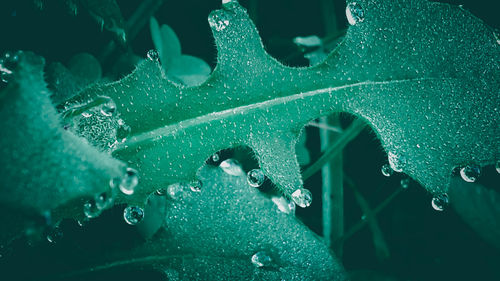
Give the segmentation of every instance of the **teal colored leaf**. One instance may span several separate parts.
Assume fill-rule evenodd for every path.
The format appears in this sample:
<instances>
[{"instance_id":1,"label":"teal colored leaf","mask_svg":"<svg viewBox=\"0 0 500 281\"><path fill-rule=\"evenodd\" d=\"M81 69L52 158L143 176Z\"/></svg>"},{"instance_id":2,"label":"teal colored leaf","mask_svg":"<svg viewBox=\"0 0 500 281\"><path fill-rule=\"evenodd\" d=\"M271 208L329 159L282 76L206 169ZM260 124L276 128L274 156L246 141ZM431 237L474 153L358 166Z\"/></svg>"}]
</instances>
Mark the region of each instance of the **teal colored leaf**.
<instances>
[{"instance_id":1,"label":"teal colored leaf","mask_svg":"<svg viewBox=\"0 0 500 281\"><path fill-rule=\"evenodd\" d=\"M14 272L17 280L29 279L34 277L38 280L70 279L74 278L92 280L99 279L100 274L110 271L110 279L118 279L111 273L126 270L154 270L165 273L170 277L174 276L180 280L345 280L345 272L318 236L297 220L293 214L288 214L279 210L278 206L258 189L248 185L245 174L231 175L224 172L221 168L207 166L200 171L200 178L204 184L200 191L192 191L189 187L181 188L166 188L164 196L152 195L152 201L164 202L158 206L163 209L162 227L158 233L146 241L135 240L124 243L108 242L123 239L121 236L126 229L121 226L115 226L119 233L103 233L98 229L101 243L92 240L94 236L89 229L81 235L83 241L72 241L70 237L59 242L66 247L61 256L56 245L45 250L46 258L41 258L41 264L38 271ZM252 262L252 256L260 252L271 258L260 267L255 264L259 261ZM77 261L64 268L58 266L60 259L68 260L68 256L78 256ZM0 267L5 276L9 276L13 268L17 268L14 263L7 267ZM89 247L78 247L87 243Z\"/></svg>"},{"instance_id":2,"label":"teal colored leaf","mask_svg":"<svg viewBox=\"0 0 500 281\"><path fill-rule=\"evenodd\" d=\"M172 59L166 71L169 78L173 76L173 80L180 80L183 85L191 86L196 85L203 83L209 76L211 72L210 66L203 60L199 58L192 56L186 55L182 55Z\"/></svg>"},{"instance_id":3,"label":"teal colored leaf","mask_svg":"<svg viewBox=\"0 0 500 281\"><path fill-rule=\"evenodd\" d=\"M54 221L66 217L83 218L83 200L92 198L101 193L110 191L110 180L123 175L124 164L108 155L99 152L84 140L63 129L58 115L49 98L50 94L43 79L43 70L44 62L42 58L26 52L18 52L4 56L1 62L3 73L6 69L12 74L2 77L9 83L0 93L0 118L2 125L0 140L0 165L2 166L0 190L0 205L4 208L8 208L17 215L21 213L28 215L39 215L52 212ZM2 231L7 233L11 229Z\"/></svg>"},{"instance_id":4,"label":"teal colored leaf","mask_svg":"<svg viewBox=\"0 0 500 281\"><path fill-rule=\"evenodd\" d=\"M423 1L402 0L394 2L357 1L363 10L363 20L350 27L343 42L322 64L308 68L294 68L283 66L266 53L255 28L242 7L235 3L212 13L209 19L218 49L217 67L205 83L197 87L188 88L175 85L164 78L157 63L148 60L139 65L135 72L118 83L88 89L79 96L80 101L102 95L108 96L116 101L123 118L132 128L132 137L114 151L114 155L130 163L140 171L142 180L141 191L126 200L139 203L158 187L181 181L193 181L200 166L212 153L225 148L244 145L253 149L264 173L288 197L302 187L300 169L294 152L296 140L304 124L318 117L340 111L351 113L367 121L379 137L384 148L388 153L393 167L411 176L432 193L448 192L451 171L456 166L472 162L482 165L494 162L498 154L500 135L498 130L500 75L500 48L492 31L468 12L450 5Z\"/></svg>"}]
</instances>

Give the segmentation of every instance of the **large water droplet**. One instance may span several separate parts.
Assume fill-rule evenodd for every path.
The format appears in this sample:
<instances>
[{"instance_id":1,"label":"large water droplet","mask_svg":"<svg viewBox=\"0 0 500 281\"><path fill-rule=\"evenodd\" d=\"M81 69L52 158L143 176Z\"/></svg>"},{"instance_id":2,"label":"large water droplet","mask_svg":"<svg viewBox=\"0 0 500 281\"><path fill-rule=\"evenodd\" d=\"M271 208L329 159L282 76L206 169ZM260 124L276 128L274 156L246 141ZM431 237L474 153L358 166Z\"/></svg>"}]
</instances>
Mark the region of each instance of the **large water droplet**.
<instances>
[{"instance_id":1,"label":"large water droplet","mask_svg":"<svg viewBox=\"0 0 500 281\"><path fill-rule=\"evenodd\" d=\"M272 261L271 257L265 252L264 251L260 251L251 256L251 260L252 264L257 267L266 267L271 265Z\"/></svg>"},{"instance_id":2,"label":"large water droplet","mask_svg":"<svg viewBox=\"0 0 500 281\"><path fill-rule=\"evenodd\" d=\"M439 194L434 197L433 198L431 202L432 207L437 211L443 211L446 206L447 206L449 202L448 195L446 194Z\"/></svg>"},{"instance_id":3,"label":"large water droplet","mask_svg":"<svg viewBox=\"0 0 500 281\"><path fill-rule=\"evenodd\" d=\"M408 178L403 178L402 180L401 178L400 184L403 189L407 189L410 185L410 179Z\"/></svg>"},{"instance_id":4,"label":"large water droplet","mask_svg":"<svg viewBox=\"0 0 500 281\"><path fill-rule=\"evenodd\" d=\"M147 58L152 61L156 62L159 61L159 55L157 51L157 50L152 49L147 52Z\"/></svg>"},{"instance_id":5,"label":"large water droplet","mask_svg":"<svg viewBox=\"0 0 500 281\"><path fill-rule=\"evenodd\" d=\"M381 172L384 176L388 177L392 175L394 171L390 166L389 164L383 164L381 168Z\"/></svg>"},{"instance_id":6,"label":"large water droplet","mask_svg":"<svg viewBox=\"0 0 500 281\"><path fill-rule=\"evenodd\" d=\"M128 167L127 167L125 175L121 178L121 180L119 184L119 187L122 193L129 195L133 194L136 186L137 186L138 182L138 173L135 169Z\"/></svg>"},{"instance_id":7,"label":"large water droplet","mask_svg":"<svg viewBox=\"0 0 500 281\"><path fill-rule=\"evenodd\" d=\"M243 174L244 174L244 172L240 165L238 161L234 159L226 159L220 163L219 167L226 173L233 176L239 176Z\"/></svg>"},{"instance_id":8,"label":"large water droplet","mask_svg":"<svg viewBox=\"0 0 500 281\"><path fill-rule=\"evenodd\" d=\"M481 173L481 169L479 166L473 165L469 165L462 168L461 167L460 174L461 176L464 181L469 182L475 182L479 177Z\"/></svg>"},{"instance_id":9,"label":"large water droplet","mask_svg":"<svg viewBox=\"0 0 500 281\"><path fill-rule=\"evenodd\" d=\"M365 14L364 10L359 3L354 2L347 4L346 11L346 16L348 21L350 25L354 25L360 22L364 21Z\"/></svg>"},{"instance_id":10,"label":"large water droplet","mask_svg":"<svg viewBox=\"0 0 500 281\"><path fill-rule=\"evenodd\" d=\"M124 209L123 216L126 223L130 225L135 225L139 223L144 217L144 211L142 208L135 206L129 206Z\"/></svg>"},{"instance_id":11,"label":"large water droplet","mask_svg":"<svg viewBox=\"0 0 500 281\"><path fill-rule=\"evenodd\" d=\"M102 210L98 208L95 201L94 200L90 200L83 204L83 211L85 216L90 219L90 218L94 218L100 215L101 211Z\"/></svg>"},{"instance_id":12,"label":"large water droplet","mask_svg":"<svg viewBox=\"0 0 500 281\"><path fill-rule=\"evenodd\" d=\"M391 168L393 170L396 172L402 172L404 167L406 164L406 159L404 156L400 156L394 153L390 152L388 154L388 161Z\"/></svg>"},{"instance_id":13,"label":"large water droplet","mask_svg":"<svg viewBox=\"0 0 500 281\"><path fill-rule=\"evenodd\" d=\"M299 206L303 208L310 206L312 202L312 195L310 191L304 188L299 188L293 192L291 196L293 201Z\"/></svg>"},{"instance_id":14,"label":"large water droplet","mask_svg":"<svg viewBox=\"0 0 500 281\"><path fill-rule=\"evenodd\" d=\"M265 176L261 169L253 169L247 173L247 181L250 186L255 187L259 187L263 184L265 180Z\"/></svg>"},{"instance_id":15,"label":"large water droplet","mask_svg":"<svg viewBox=\"0 0 500 281\"><path fill-rule=\"evenodd\" d=\"M295 203L283 197L279 197L275 196L276 197L272 197L271 199L275 204L280 212L282 212L288 214L294 214L295 212L296 207Z\"/></svg>"}]
</instances>

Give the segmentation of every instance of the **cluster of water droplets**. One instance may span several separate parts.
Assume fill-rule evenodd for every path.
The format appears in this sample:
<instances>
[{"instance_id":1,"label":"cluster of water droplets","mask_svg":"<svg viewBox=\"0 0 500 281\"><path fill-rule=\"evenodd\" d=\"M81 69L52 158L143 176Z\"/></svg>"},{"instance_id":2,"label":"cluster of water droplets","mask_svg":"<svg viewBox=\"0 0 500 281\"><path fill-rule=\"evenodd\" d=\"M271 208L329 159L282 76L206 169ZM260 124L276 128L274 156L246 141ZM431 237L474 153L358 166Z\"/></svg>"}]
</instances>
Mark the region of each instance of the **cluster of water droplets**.
<instances>
[{"instance_id":1,"label":"cluster of water droplets","mask_svg":"<svg viewBox=\"0 0 500 281\"><path fill-rule=\"evenodd\" d=\"M355 25L358 23L363 22L365 17L365 13L364 10L360 4L355 2L352 2L347 5L346 10L346 16L348 21L350 25Z\"/></svg>"},{"instance_id":2,"label":"cluster of water droplets","mask_svg":"<svg viewBox=\"0 0 500 281\"><path fill-rule=\"evenodd\" d=\"M13 75L13 69L17 63L19 59L18 55L9 53L6 53L0 60L0 77L1 81L5 83L9 83Z\"/></svg>"},{"instance_id":3,"label":"cluster of water droplets","mask_svg":"<svg viewBox=\"0 0 500 281\"><path fill-rule=\"evenodd\" d=\"M87 103L66 106L62 114L65 129L69 129L76 134L87 139L91 143L95 146L103 150L108 151L112 150L117 144L125 141L131 131L130 127L119 117L116 104L110 97L99 97Z\"/></svg>"}]
</instances>

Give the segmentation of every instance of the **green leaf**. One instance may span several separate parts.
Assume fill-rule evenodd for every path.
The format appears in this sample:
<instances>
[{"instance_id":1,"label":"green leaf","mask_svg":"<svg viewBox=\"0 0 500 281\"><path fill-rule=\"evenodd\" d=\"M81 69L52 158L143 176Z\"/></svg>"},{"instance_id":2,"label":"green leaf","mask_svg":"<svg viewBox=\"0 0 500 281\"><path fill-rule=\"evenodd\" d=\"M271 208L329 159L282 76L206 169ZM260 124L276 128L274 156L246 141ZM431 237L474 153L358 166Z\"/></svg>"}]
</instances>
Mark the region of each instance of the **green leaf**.
<instances>
[{"instance_id":1,"label":"green leaf","mask_svg":"<svg viewBox=\"0 0 500 281\"><path fill-rule=\"evenodd\" d=\"M20 258L19 263L0 268L6 277L12 271L17 280L34 278L44 280L78 278L94 280L103 273L124 270L143 270L152 269L174 275L181 280L281 280L345 280L345 272L318 236L297 220L293 214L288 214L279 210L277 205L258 189L248 185L245 173L231 175L224 172L221 168L207 166L199 172L203 185L201 191L192 191L189 187L173 186L166 188L165 196L152 195L149 201L164 202L158 205L164 215L160 220L164 226L157 234L147 241L133 241L117 243L126 232L122 225L113 227L120 230L104 232L99 228L97 234L102 243L96 243L91 229L84 230L80 239L65 236L59 242L67 248L61 253L57 244L41 252L36 247L30 251L41 253L46 257L40 259L39 271L31 271L18 272L18 268L25 266L24 258ZM252 255L261 251L271 258L271 262L263 267L258 267L252 263ZM58 267L60 260L70 260L73 255L78 257L76 263L70 263L68 267ZM87 247L77 246L89 243ZM290 208L286 204L280 208Z\"/></svg>"},{"instance_id":2,"label":"green leaf","mask_svg":"<svg viewBox=\"0 0 500 281\"><path fill-rule=\"evenodd\" d=\"M83 140L63 129L56 111L49 98L49 92L43 79L43 59L31 53L19 52L6 55L0 64L12 74L4 78L8 81L7 87L0 92L0 119L2 123L2 132L0 138L0 163L2 167L0 190L0 203L3 208L9 208L13 212L34 216L51 211L55 221L65 217L83 218L83 199L90 199L98 194L110 191L110 180L123 175L124 164L119 161L99 152ZM12 229L7 229L2 232L8 232Z\"/></svg>"},{"instance_id":3,"label":"green leaf","mask_svg":"<svg viewBox=\"0 0 500 281\"><path fill-rule=\"evenodd\" d=\"M191 86L198 85L204 82L209 76L211 72L210 66L203 60L199 58L187 55L182 55L172 59L169 66L166 68L168 78L173 77L173 81L178 80L182 81L183 85Z\"/></svg>"},{"instance_id":4,"label":"green leaf","mask_svg":"<svg viewBox=\"0 0 500 281\"><path fill-rule=\"evenodd\" d=\"M365 0L357 2L363 11L363 20L350 27L343 42L322 64L308 68L294 68L283 66L266 53L255 28L242 7L235 3L224 9L212 12L209 19L218 49L217 67L205 83L197 87L184 87L173 84L163 77L159 64L145 60L131 75L116 83L87 89L76 100L85 100L104 95L115 100L125 122L131 126L133 136L115 150L113 154L139 169L142 184L136 195L124 200L144 205L147 195L159 187L178 182L195 180L198 169L209 156L220 149L244 145L253 149L262 169L272 182L288 197L302 187L300 169L294 152L295 142L304 124L318 117L341 111L353 114L368 122L380 139L393 167L411 176L432 193L443 193L448 191L451 172L455 166L471 163L482 165L495 162L499 149L498 117L500 78L500 49L496 38L489 28L468 12L450 5L423 1L378 2ZM293 198L298 204L301 198Z\"/></svg>"}]
</instances>

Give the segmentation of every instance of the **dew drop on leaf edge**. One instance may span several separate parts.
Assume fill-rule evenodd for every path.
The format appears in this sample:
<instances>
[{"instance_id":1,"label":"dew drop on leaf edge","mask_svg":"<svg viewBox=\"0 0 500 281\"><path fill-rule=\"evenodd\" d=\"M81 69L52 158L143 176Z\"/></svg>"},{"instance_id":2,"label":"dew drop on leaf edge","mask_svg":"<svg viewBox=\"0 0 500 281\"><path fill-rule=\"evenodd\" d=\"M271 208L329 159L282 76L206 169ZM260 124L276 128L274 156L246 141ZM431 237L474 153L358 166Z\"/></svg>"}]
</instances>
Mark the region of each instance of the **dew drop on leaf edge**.
<instances>
[{"instance_id":1,"label":"dew drop on leaf edge","mask_svg":"<svg viewBox=\"0 0 500 281\"><path fill-rule=\"evenodd\" d=\"M479 177L481 173L481 169L479 166L473 165L468 165L466 166L461 168L460 171L461 178L465 181L471 183L476 181Z\"/></svg>"},{"instance_id":2,"label":"dew drop on leaf edge","mask_svg":"<svg viewBox=\"0 0 500 281\"><path fill-rule=\"evenodd\" d=\"M293 192L291 196L293 201L300 207L304 208L310 206L312 202L312 195L310 191L304 188L299 188Z\"/></svg>"},{"instance_id":3,"label":"dew drop on leaf edge","mask_svg":"<svg viewBox=\"0 0 500 281\"><path fill-rule=\"evenodd\" d=\"M157 50L152 49L147 52L147 58L151 61L155 61L153 62L159 61L159 55Z\"/></svg>"},{"instance_id":4,"label":"dew drop on leaf edge","mask_svg":"<svg viewBox=\"0 0 500 281\"><path fill-rule=\"evenodd\" d=\"M226 173L233 176L239 176L243 174L244 174L244 172L239 163L237 160L233 159L230 158L223 161L219 164L219 167Z\"/></svg>"},{"instance_id":5,"label":"dew drop on leaf edge","mask_svg":"<svg viewBox=\"0 0 500 281\"><path fill-rule=\"evenodd\" d=\"M264 267L271 265L272 261L271 257L264 251L259 251L252 255L251 260L251 261L254 266L259 268Z\"/></svg>"},{"instance_id":6,"label":"dew drop on leaf edge","mask_svg":"<svg viewBox=\"0 0 500 281\"><path fill-rule=\"evenodd\" d=\"M129 206L124 209L123 213L123 217L126 223L130 225L135 225L139 223L144 217L144 211L142 208L135 206Z\"/></svg>"},{"instance_id":7,"label":"dew drop on leaf edge","mask_svg":"<svg viewBox=\"0 0 500 281\"><path fill-rule=\"evenodd\" d=\"M120 178L114 179L112 182L112 187L116 186L117 183L121 192L127 195L129 195L133 194L138 183L138 173L135 169L128 167L127 166L125 174Z\"/></svg>"},{"instance_id":8,"label":"dew drop on leaf edge","mask_svg":"<svg viewBox=\"0 0 500 281\"><path fill-rule=\"evenodd\" d=\"M445 209L449 202L448 195L446 194L438 194L432 198L431 204L434 210L438 211L442 211Z\"/></svg>"},{"instance_id":9,"label":"dew drop on leaf edge","mask_svg":"<svg viewBox=\"0 0 500 281\"><path fill-rule=\"evenodd\" d=\"M200 192L202 188L203 182L199 180L194 180L196 181L193 181L189 183L189 188L190 186L191 191L196 192Z\"/></svg>"},{"instance_id":10,"label":"dew drop on leaf edge","mask_svg":"<svg viewBox=\"0 0 500 281\"><path fill-rule=\"evenodd\" d=\"M352 2L347 5L346 10L346 16L348 21L350 25L354 25L360 22L364 21L365 14L364 10L359 3L353 2Z\"/></svg>"},{"instance_id":11,"label":"dew drop on leaf edge","mask_svg":"<svg viewBox=\"0 0 500 281\"><path fill-rule=\"evenodd\" d=\"M384 176L389 177L393 174L394 170L391 168L389 164L383 164L381 168L381 172Z\"/></svg>"},{"instance_id":12,"label":"dew drop on leaf edge","mask_svg":"<svg viewBox=\"0 0 500 281\"><path fill-rule=\"evenodd\" d=\"M265 176L261 169L253 169L247 173L247 181L250 186L255 187L259 187L263 184L265 180Z\"/></svg>"},{"instance_id":13,"label":"dew drop on leaf edge","mask_svg":"<svg viewBox=\"0 0 500 281\"><path fill-rule=\"evenodd\" d=\"M90 200L86 202L85 202L83 206L83 211L85 216L90 219L93 218L94 218L100 215L101 211L97 206L95 200Z\"/></svg>"},{"instance_id":14,"label":"dew drop on leaf edge","mask_svg":"<svg viewBox=\"0 0 500 281\"><path fill-rule=\"evenodd\" d=\"M406 158L403 156L398 155L392 152L388 152L388 161L391 169L396 172L402 172L404 167L406 164Z\"/></svg>"},{"instance_id":15,"label":"dew drop on leaf edge","mask_svg":"<svg viewBox=\"0 0 500 281\"><path fill-rule=\"evenodd\" d=\"M500 175L500 160L497 160L495 166L495 168L498 174L499 173Z\"/></svg>"}]
</instances>

